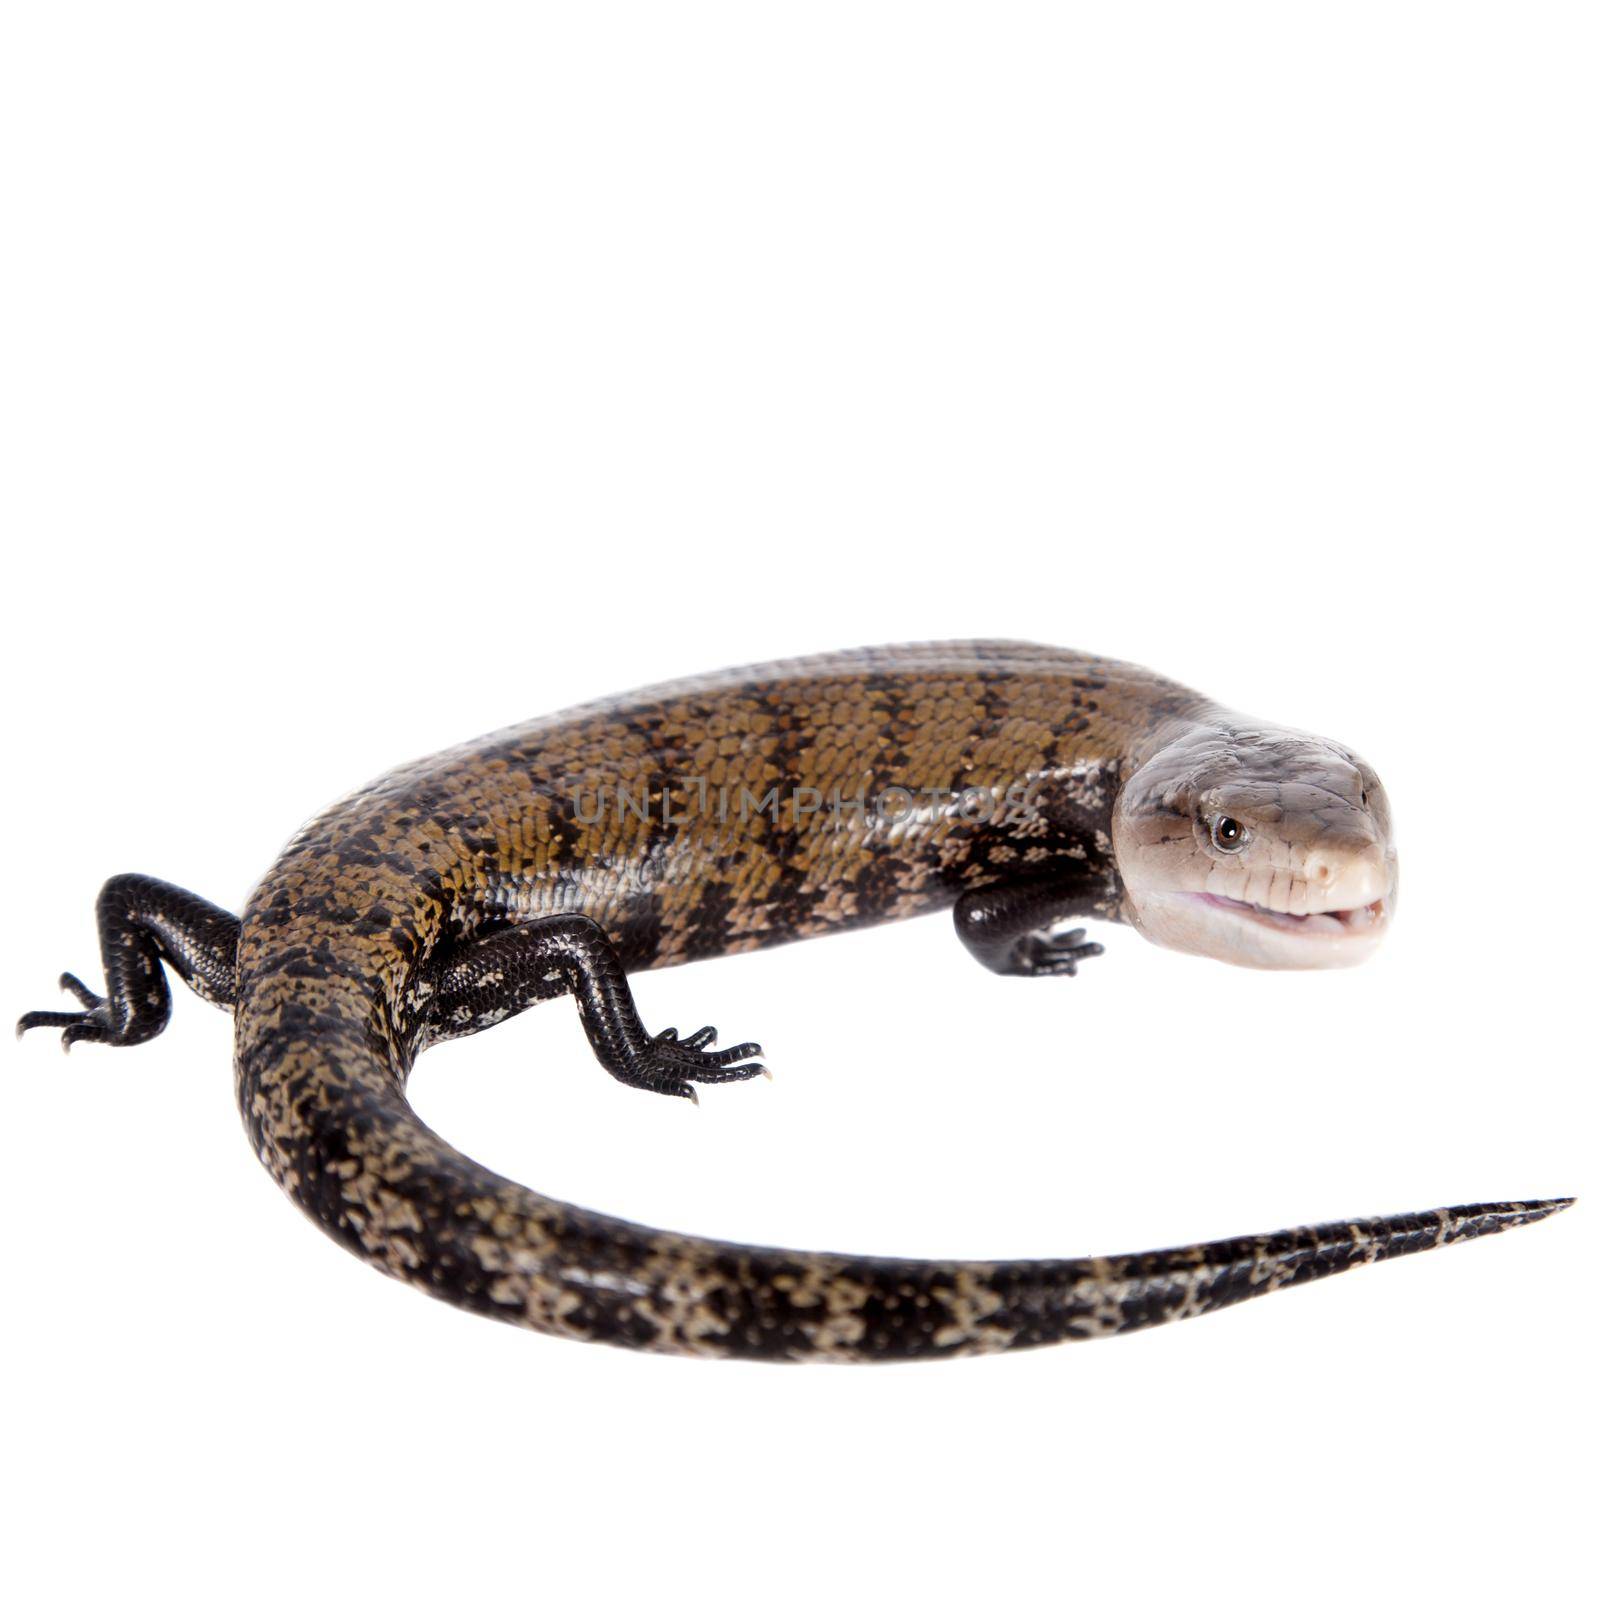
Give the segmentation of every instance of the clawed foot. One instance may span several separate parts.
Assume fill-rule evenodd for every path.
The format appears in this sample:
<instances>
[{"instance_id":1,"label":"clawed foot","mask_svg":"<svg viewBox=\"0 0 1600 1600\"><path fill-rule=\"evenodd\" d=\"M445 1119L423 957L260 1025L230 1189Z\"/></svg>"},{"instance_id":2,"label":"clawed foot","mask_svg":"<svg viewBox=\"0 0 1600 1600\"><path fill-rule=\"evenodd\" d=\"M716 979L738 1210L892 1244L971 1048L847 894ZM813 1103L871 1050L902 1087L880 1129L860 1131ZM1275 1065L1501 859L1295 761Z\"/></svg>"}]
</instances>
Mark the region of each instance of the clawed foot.
<instances>
[{"instance_id":1,"label":"clawed foot","mask_svg":"<svg viewBox=\"0 0 1600 1600\"><path fill-rule=\"evenodd\" d=\"M115 1026L108 1000L91 990L71 973L63 973L59 985L80 1002L85 1009L76 1013L41 1011L28 1012L16 1024L16 1032L19 1039L29 1029L37 1027L59 1027L62 1031L60 1037L63 1049L70 1050L71 1045L82 1040L110 1042L114 1039Z\"/></svg>"},{"instance_id":2,"label":"clawed foot","mask_svg":"<svg viewBox=\"0 0 1600 1600\"><path fill-rule=\"evenodd\" d=\"M713 1084L741 1081L770 1073L764 1065L753 1059L762 1053L760 1045L748 1042L718 1051L712 1049L718 1036L715 1027L704 1027L680 1040L676 1029L668 1028L653 1037L621 1076L626 1083L656 1092L697 1101L695 1083Z\"/></svg>"},{"instance_id":3,"label":"clawed foot","mask_svg":"<svg viewBox=\"0 0 1600 1600\"><path fill-rule=\"evenodd\" d=\"M1057 932L1028 934L1018 941L1013 951L1014 972L1030 975L1076 974L1079 961L1103 954L1103 948L1100 944L1086 941L1085 929L1075 928Z\"/></svg>"}]
</instances>

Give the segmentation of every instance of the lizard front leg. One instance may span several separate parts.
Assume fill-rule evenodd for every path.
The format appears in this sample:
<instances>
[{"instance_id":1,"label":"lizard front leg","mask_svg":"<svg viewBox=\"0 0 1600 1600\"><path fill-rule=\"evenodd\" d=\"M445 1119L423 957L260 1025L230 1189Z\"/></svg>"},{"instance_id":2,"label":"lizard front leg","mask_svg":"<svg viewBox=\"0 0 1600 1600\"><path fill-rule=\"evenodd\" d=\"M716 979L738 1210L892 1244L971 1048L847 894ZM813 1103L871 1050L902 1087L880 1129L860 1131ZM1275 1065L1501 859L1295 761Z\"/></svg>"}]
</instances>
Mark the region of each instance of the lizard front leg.
<instances>
[{"instance_id":1,"label":"lizard front leg","mask_svg":"<svg viewBox=\"0 0 1600 1600\"><path fill-rule=\"evenodd\" d=\"M1099 914L1106 896L1106 885L1096 874L1066 871L1056 875L984 886L964 892L954 906L955 929L965 948L989 970L1008 975L1075 974L1079 962L1104 953L1101 944L1086 941L1082 928L1059 930L1057 925L1068 917Z\"/></svg>"},{"instance_id":2,"label":"lizard front leg","mask_svg":"<svg viewBox=\"0 0 1600 1600\"><path fill-rule=\"evenodd\" d=\"M622 1083L660 1093L695 1100L695 1084L739 1081L765 1074L765 1067L753 1059L762 1052L753 1042L715 1051L716 1029L707 1026L683 1039L671 1028L652 1036L639 1017L621 961L606 931L587 916L554 915L478 936L447 956L433 975L427 1026L436 1040L472 1033L560 993L572 993L596 1060Z\"/></svg>"}]
</instances>

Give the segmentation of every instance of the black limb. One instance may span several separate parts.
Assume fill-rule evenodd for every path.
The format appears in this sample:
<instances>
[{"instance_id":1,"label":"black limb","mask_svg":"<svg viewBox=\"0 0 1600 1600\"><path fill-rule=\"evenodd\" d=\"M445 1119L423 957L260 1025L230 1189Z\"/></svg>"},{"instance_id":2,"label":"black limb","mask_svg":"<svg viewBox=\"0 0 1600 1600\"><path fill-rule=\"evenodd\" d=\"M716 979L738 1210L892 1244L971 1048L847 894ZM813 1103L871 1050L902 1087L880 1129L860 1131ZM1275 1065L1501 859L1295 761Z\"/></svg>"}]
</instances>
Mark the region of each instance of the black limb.
<instances>
[{"instance_id":1,"label":"black limb","mask_svg":"<svg viewBox=\"0 0 1600 1600\"><path fill-rule=\"evenodd\" d=\"M156 879L133 873L111 878L100 891L97 912L106 995L102 997L69 972L59 982L84 1008L75 1012L32 1011L17 1022L18 1036L34 1027L59 1027L64 1048L82 1040L124 1046L141 1044L163 1031L172 1010L163 962L204 999L225 1008L233 1006L240 923L235 916L193 894Z\"/></svg>"},{"instance_id":2,"label":"black limb","mask_svg":"<svg viewBox=\"0 0 1600 1600\"><path fill-rule=\"evenodd\" d=\"M435 1038L457 1037L484 1028L558 993L572 993L595 1057L619 1082L663 1094L695 1100L695 1085L742 1081L765 1073L759 1045L750 1042L715 1051L716 1029L706 1026L682 1039L672 1027L652 1036L639 1017L621 960L608 934L592 919L579 915L556 915L481 935L448 956L434 975L429 1024Z\"/></svg>"},{"instance_id":3,"label":"black limb","mask_svg":"<svg viewBox=\"0 0 1600 1600\"><path fill-rule=\"evenodd\" d=\"M1006 975L1075 975L1080 962L1103 953L1103 946L1086 940L1083 929L1060 930L1055 926L1067 917L1096 914L1106 888L1097 880L1049 878L1013 883L1000 883L966 891L954 906L955 929L965 948L989 970Z\"/></svg>"}]
</instances>

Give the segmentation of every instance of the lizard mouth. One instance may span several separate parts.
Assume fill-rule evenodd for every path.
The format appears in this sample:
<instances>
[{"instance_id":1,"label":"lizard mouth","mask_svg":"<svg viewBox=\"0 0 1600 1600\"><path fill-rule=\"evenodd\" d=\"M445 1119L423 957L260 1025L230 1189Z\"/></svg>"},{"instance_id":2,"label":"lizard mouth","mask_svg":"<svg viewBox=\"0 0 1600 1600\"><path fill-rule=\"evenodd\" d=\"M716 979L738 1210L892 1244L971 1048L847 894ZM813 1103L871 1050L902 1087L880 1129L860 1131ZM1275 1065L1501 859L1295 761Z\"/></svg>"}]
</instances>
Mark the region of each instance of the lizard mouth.
<instances>
[{"instance_id":1,"label":"lizard mouth","mask_svg":"<svg viewBox=\"0 0 1600 1600\"><path fill-rule=\"evenodd\" d=\"M1254 903L1208 892L1192 894L1194 900L1211 907L1284 932L1308 937L1346 937L1376 934L1382 930L1387 917L1387 900L1380 898L1357 907L1302 914L1272 910Z\"/></svg>"}]
</instances>

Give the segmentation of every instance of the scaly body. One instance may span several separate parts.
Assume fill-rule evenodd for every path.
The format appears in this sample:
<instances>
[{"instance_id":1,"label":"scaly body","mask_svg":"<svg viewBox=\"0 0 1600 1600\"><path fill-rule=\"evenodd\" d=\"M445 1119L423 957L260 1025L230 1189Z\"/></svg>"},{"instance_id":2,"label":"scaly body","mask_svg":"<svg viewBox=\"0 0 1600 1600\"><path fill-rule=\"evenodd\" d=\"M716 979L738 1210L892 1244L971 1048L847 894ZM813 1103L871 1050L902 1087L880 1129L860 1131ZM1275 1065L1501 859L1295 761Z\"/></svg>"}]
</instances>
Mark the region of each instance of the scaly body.
<instances>
[{"instance_id":1,"label":"scaly body","mask_svg":"<svg viewBox=\"0 0 1600 1600\"><path fill-rule=\"evenodd\" d=\"M68 978L83 1013L30 1013L23 1026L61 1026L64 1040L138 1044L167 1021L164 962L236 1017L236 1079L243 1118L264 1165L325 1230L387 1272L469 1309L553 1333L666 1351L765 1358L861 1360L963 1354L1111 1333L1188 1316L1356 1264L1538 1219L1565 1202L1507 1203L1348 1223L1130 1257L1032 1262L922 1262L758 1249L665 1233L565 1205L501 1178L445 1145L412 1114L403 1092L413 1061L429 1043L478 1031L542 999L572 993L597 1056L622 1081L674 1096L760 1072L753 1044L716 1050L714 1034L648 1033L632 1004L625 973L953 907L961 941L998 973L1067 975L1099 949L1058 926L1067 916L1124 919L1162 943L1259 966L1327 966L1360 958L1381 935L1393 904L1394 864L1386 803L1373 773L1342 745L1252 723L1140 668L1041 646L973 642L850 652L709 675L541 719L397 770L326 811L296 836L238 918L150 878L113 878L99 903L107 998Z\"/></svg>"}]
</instances>

